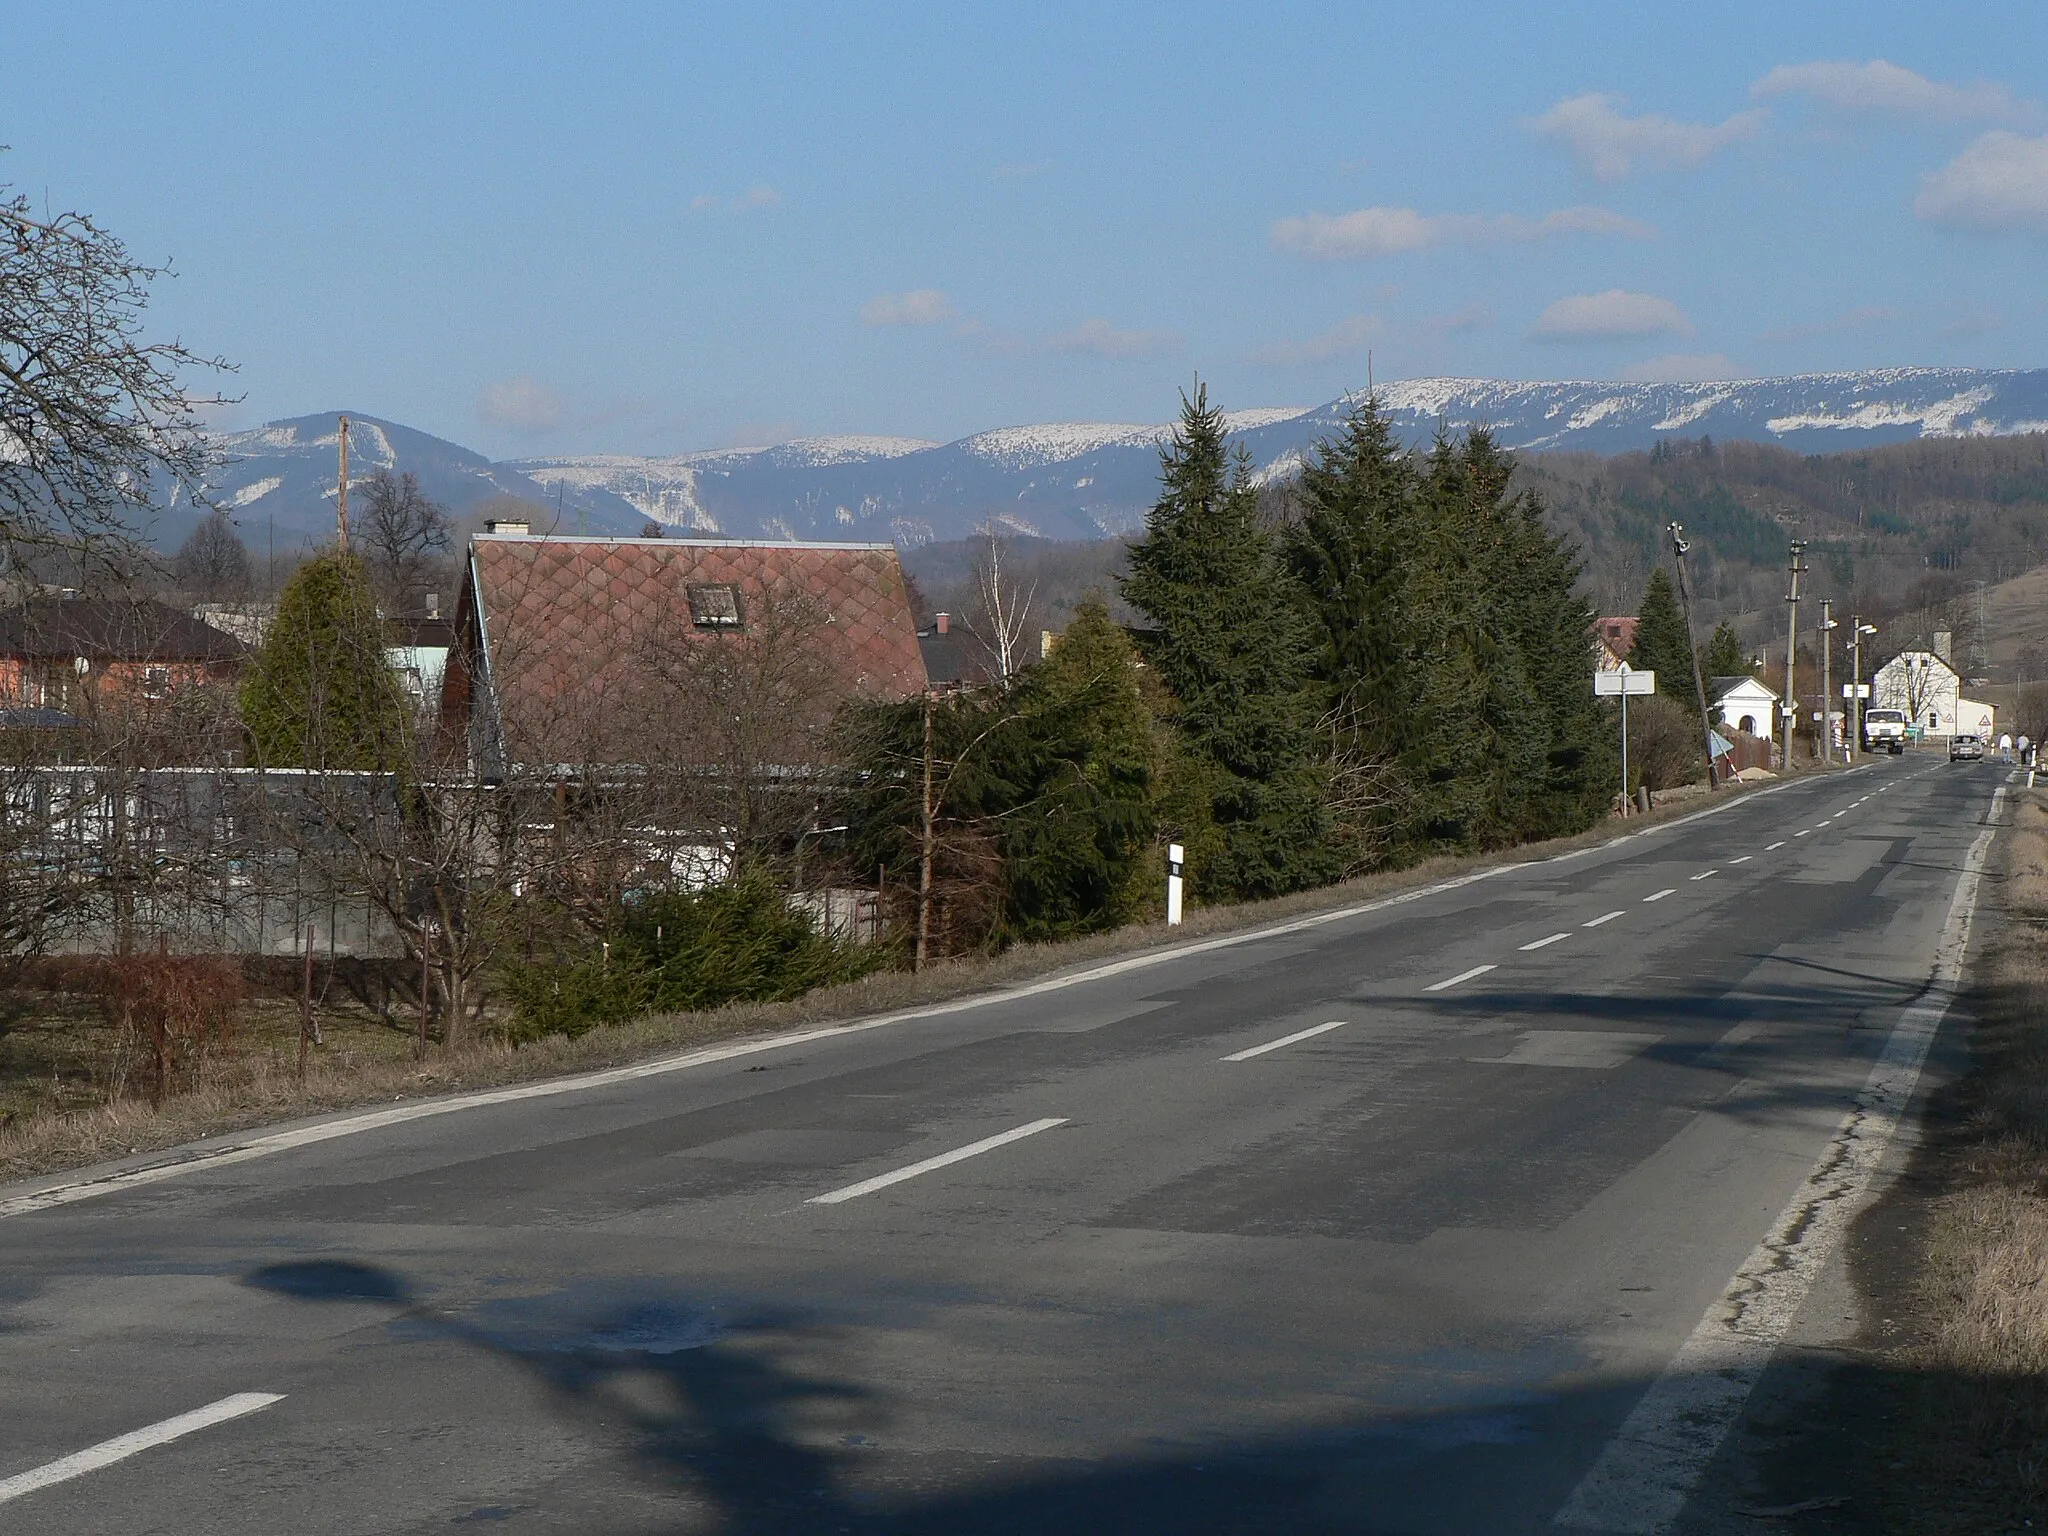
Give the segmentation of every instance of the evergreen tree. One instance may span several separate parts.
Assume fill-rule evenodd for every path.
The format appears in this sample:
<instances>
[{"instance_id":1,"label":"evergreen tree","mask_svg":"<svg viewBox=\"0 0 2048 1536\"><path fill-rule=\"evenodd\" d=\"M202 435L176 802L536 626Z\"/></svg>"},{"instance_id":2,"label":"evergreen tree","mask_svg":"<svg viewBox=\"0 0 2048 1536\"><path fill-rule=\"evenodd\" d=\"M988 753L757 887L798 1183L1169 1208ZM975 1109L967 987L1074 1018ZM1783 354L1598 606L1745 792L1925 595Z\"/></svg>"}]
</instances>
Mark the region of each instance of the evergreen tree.
<instances>
[{"instance_id":1,"label":"evergreen tree","mask_svg":"<svg viewBox=\"0 0 2048 1536\"><path fill-rule=\"evenodd\" d=\"M1354 867L1377 856L1400 830L1409 801L1397 764L1413 709L1416 678L1408 663L1406 587L1416 490L1416 470L1372 396L1350 416L1337 440L1319 443L1295 490L1301 513L1282 535L1288 569L1299 586L1315 640L1311 674L1318 686L1324 741L1332 763L1335 831Z\"/></svg>"},{"instance_id":2,"label":"evergreen tree","mask_svg":"<svg viewBox=\"0 0 2048 1536\"><path fill-rule=\"evenodd\" d=\"M240 702L253 760L263 766L332 769L393 769L402 762L408 712L402 690L385 656L383 629L366 572L354 555L329 550L300 566L281 593L276 617L243 685Z\"/></svg>"},{"instance_id":3,"label":"evergreen tree","mask_svg":"<svg viewBox=\"0 0 2048 1536\"><path fill-rule=\"evenodd\" d=\"M1652 573L1639 609L1634 639L1627 661L1633 670L1653 670L1657 676L1657 692L1686 704L1693 696L1692 647L1673 584L1662 566Z\"/></svg>"},{"instance_id":4,"label":"evergreen tree","mask_svg":"<svg viewBox=\"0 0 2048 1536\"><path fill-rule=\"evenodd\" d=\"M1209 790L1218 846L1207 867L1191 870L1193 891L1202 899L1261 897L1318 884L1338 868L1323 796L1325 774L1314 737L1315 701L1308 688L1310 630L1272 543L1258 520L1256 492L1243 457L1230 461L1223 418L1199 385L1162 455L1162 493L1148 517L1146 537L1132 549L1123 593L1156 626L1145 648L1173 700L1173 721L1190 758L1212 774Z\"/></svg>"},{"instance_id":5,"label":"evergreen tree","mask_svg":"<svg viewBox=\"0 0 2048 1536\"><path fill-rule=\"evenodd\" d=\"M1749 675L1750 663L1738 634L1725 619L1716 628L1707 645L1703 659L1704 673L1709 678Z\"/></svg>"}]
</instances>

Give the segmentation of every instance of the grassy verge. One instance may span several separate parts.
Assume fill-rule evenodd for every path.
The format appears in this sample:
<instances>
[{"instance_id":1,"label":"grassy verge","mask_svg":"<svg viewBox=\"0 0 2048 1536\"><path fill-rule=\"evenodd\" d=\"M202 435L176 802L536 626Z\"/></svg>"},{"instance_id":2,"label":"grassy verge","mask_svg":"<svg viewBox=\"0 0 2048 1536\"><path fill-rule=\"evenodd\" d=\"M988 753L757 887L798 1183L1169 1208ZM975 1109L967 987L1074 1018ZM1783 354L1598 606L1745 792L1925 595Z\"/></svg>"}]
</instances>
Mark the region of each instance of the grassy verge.
<instances>
[{"instance_id":1,"label":"grassy verge","mask_svg":"<svg viewBox=\"0 0 2048 1536\"><path fill-rule=\"evenodd\" d=\"M197 1138L306 1115L608 1067L730 1038L855 1019L999 988L1084 963L1247 928L1386 896L1485 868L1589 848L1697 811L1708 803L1703 792L1669 797L1647 817L1613 821L1582 835L1489 855L1434 859L1409 869L1363 877L1336 886L1260 903L1192 909L1177 931L1153 922L1059 944L1021 946L998 956L951 961L918 974L887 972L781 1004L737 1005L701 1013L654 1016L570 1038L554 1037L516 1048L494 1044L414 1060L408 1036L367 1009L342 1007L322 1013L326 1044L314 1051L302 1080L296 1069L297 1014L286 1004L257 1005L234 1048L205 1061L189 1089L155 1105L139 1095L83 1104L57 1090L0 1075L0 1182L171 1147ZM92 1018L83 1004L31 1024L49 1035L36 1069L61 1052L88 1050Z\"/></svg>"},{"instance_id":2,"label":"grassy verge","mask_svg":"<svg viewBox=\"0 0 2048 1536\"><path fill-rule=\"evenodd\" d=\"M1891 1412L1865 1454L1886 1530L1917 1533L2012 1532L2048 1527L2048 942L2048 790L2019 791L1994 888L2003 921L1977 966L1967 1005L1975 1020L1967 1073L1930 1103L1925 1137L1895 1190L1860 1225L1858 1279L1884 1316L1871 1346L1875 1378L1888 1384Z\"/></svg>"}]
</instances>

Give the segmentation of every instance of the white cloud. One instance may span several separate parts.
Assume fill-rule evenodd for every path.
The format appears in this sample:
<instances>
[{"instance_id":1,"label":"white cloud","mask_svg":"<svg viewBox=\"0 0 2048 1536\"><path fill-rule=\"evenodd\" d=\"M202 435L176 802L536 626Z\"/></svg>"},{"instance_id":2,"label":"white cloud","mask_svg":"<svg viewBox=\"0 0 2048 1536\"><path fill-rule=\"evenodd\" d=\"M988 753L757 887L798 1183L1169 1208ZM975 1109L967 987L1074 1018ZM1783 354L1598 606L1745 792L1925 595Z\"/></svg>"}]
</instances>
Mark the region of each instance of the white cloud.
<instances>
[{"instance_id":1,"label":"white cloud","mask_svg":"<svg viewBox=\"0 0 2048 1536\"><path fill-rule=\"evenodd\" d=\"M940 324L956 319L957 311L948 296L940 290L928 288L878 296L861 305L860 318L865 326L910 327Z\"/></svg>"},{"instance_id":2,"label":"white cloud","mask_svg":"<svg viewBox=\"0 0 2048 1536\"><path fill-rule=\"evenodd\" d=\"M1525 243L1563 235L1619 235L1634 238L1655 238L1652 227L1604 208L1582 205L1556 210L1534 218L1521 215L1426 214L1407 208L1376 206L1333 216L1317 212L1278 220L1269 232L1272 245L1316 260L1362 260L1420 251L1447 244Z\"/></svg>"},{"instance_id":3,"label":"white cloud","mask_svg":"<svg viewBox=\"0 0 2048 1536\"><path fill-rule=\"evenodd\" d=\"M1159 356L1179 350L1183 339L1173 331L1118 329L1102 318L1090 318L1069 331L1052 336L1045 343L1047 350L1058 353L1087 354L1116 359L1128 359Z\"/></svg>"},{"instance_id":4,"label":"white cloud","mask_svg":"<svg viewBox=\"0 0 2048 1536\"><path fill-rule=\"evenodd\" d=\"M1984 233L2026 232L2048 234L2048 136L2028 137L2001 128L1980 135L1947 165L1925 177L1914 202L1914 213L1925 222Z\"/></svg>"},{"instance_id":5,"label":"white cloud","mask_svg":"<svg viewBox=\"0 0 2048 1536\"><path fill-rule=\"evenodd\" d=\"M1691 334L1692 326L1684 312L1670 299L1613 288L1597 294L1572 296L1556 300L1542 311L1531 333L1535 340L1595 340L1639 337L1660 334Z\"/></svg>"},{"instance_id":6,"label":"white cloud","mask_svg":"<svg viewBox=\"0 0 2048 1536\"><path fill-rule=\"evenodd\" d=\"M490 425L525 434L541 433L563 426L568 414L567 403L559 393L525 373L486 384L477 406L479 416Z\"/></svg>"},{"instance_id":7,"label":"white cloud","mask_svg":"<svg viewBox=\"0 0 2048 1536\"><path fill-rule=\"evenodd\" d=\"M784 202L782 194L770 185L757 185L746 192L730 198L708 193L698 194L691 199L689 206L693 211L708 211L727 207L741 211L774 207Z\"/></svg>"},{"instance_id":8,"label":"white cloud","mask_svg":"<svg viewBox=\"0 0 2048 1536\"><path fill-rule=\"evenodd\" d=\"M1629 382L1670 383L1716 381L1742 378L1752 376L1738 368L1724 353L1706 354L1667 354L1635 364L1621 371L1620 378Z\"/></svg>"},{"instance_id":9,"label":"white cloud","mask_svg":"<svg viewBox=\"0 0 2048 1536\"><path fill-rule=\"evenodd\" d=\"M1285 367L1322 364L1364 352L1385 329L1379 316L1354 314L1344 318L1327 331L1303 340L1273 342L1253 351L1251 361L1262 366Z\"/></svg>"},{"instance_id":10,"label":"white cloud","mask_svg":"<svg viewBox=\"0 0 2048 1536\"><path fill-rule=\"evenodd\" d=\"M1761 108L1739 113L1716 125L1685 123L1660 114L1624 115L1622 98L1600 93L1588 93L1560 101L1544 114L1525 124L1535 132L1562 140L1591 174L1603 181L1618 181L1640 167L1682 168L1697 165L1719 150L1755 132L1766 114Z\"/></svg>"},{"instance_id":11,"label":"white cloud","mask_svg":"<svg viewBox=\"0 0 2048 1536\"><path fill-rule=\"evenodd\" d=\"M1750 93L1759 100L1801 93L1841 113L1889 116L1935 122L1984 120L2012 124L2032 123L2040 118L2040 108L2015 97L2005 85L1980 81L1967 86L1949 85L1880 59L1865 61L1821 61L1775 67L1753 84Z\"/></svg>"}]
</instances>

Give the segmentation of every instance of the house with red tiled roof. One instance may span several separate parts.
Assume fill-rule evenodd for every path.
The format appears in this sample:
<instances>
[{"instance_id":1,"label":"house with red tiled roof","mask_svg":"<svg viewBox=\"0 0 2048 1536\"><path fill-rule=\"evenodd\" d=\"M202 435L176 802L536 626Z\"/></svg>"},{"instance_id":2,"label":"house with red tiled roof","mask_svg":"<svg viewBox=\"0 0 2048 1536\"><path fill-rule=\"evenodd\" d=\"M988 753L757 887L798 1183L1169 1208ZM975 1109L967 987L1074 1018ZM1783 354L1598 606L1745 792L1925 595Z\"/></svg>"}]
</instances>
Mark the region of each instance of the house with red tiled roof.
<instances>
[{"instance_id":1,"label":"house with red tiled roof","mask_svg":"<svg viewBox=\"0 0 2048 1536\"><path fill-rule=\"evenodd\" d=\"M443 741L486 778L503 774L509 765L573 767L711 761L721 755L696 741L722 733L728 763L733 709L758 709L762 719L750 755L791 768L839 704L858 698L901 700L925 689L926 672L902 566L893 545L764 543L661 538L567 537L500 530L473 538L441 694ZM705 713L714 696L722 716Z\"/></svg>"},{"instance_id":2,"label":"house with red tiled roof","mask_svg":"<svg viewBox=\"0 0 2048 1536\"><path fill-rule=\"evenodd\" d=\"M1618 670L1633 648L1638 621L1637 616L1602 616L1595 620L1595 671L1610 672Z\"/></svg>"}]
</instances>

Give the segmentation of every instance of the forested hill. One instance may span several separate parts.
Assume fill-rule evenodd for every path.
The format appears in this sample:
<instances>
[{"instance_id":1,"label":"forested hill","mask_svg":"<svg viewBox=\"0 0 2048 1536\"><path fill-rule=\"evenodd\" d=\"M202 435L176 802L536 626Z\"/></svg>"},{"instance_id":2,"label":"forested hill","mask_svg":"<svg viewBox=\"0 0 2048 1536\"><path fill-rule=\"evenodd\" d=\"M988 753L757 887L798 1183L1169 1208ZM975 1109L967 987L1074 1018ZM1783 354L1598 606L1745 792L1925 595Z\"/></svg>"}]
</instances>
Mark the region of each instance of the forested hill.
<instances>
[{"instance_id":1,"label":"forested hill","mask_svg":"<svg viewBox=\"0 0 2048 1536\"><path fill-rule=\"evenodd\" d=\"M1804 455L1777 446L1696 438L1613 456L1517 453L1519 483L1542 495L1554 526L1579 545L1588 596L1602 612L1633 612L1653 567L1668 556L1667 524L1684 523L1705 622L1749 613L1760 631L1781 621L1788 540L1803 537L1821 589L1875 615L1931 605L1982 580L1995 583L2048 562L2048 433L2015 436L1923 440L1836 454ZM1108 589L1123 547L1120 539L1090 544L1018 540L1012 556L1027 586L1036 582L1053 625L1089 587ZM908 549L905 556L935 607L969 602L972 539ZM1269 517L1289 517L1288 483L1264 489Z\"/></svg>"},{"instance_id":2,"label":"forested hill","mask_svg":"<svg viewBox=\"0 0 2048 1536\"><path fill-rule=\"evenodd\" d=\"M1713 611L1734 613L1777 606L1783 598L1788 540L1808 540L1808 559L1832 593L1859 599L1874 612L1981 579L1994 583L2048 562L2048 433L2004 437L1929 439L1837 454L1803 455L1773 445L1695 439L1605 458L1579 454L1521 454L1520 480L1543 496L1557 525L1577 538L1587 563L1587 584L1604 611L1629 611L1654 564L1665 555L1665 525L1679 520L1693 544L1701 594Z\"/></svg>"}]
</instances>

